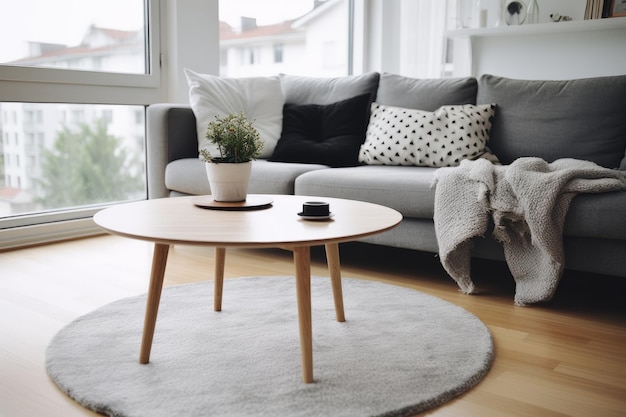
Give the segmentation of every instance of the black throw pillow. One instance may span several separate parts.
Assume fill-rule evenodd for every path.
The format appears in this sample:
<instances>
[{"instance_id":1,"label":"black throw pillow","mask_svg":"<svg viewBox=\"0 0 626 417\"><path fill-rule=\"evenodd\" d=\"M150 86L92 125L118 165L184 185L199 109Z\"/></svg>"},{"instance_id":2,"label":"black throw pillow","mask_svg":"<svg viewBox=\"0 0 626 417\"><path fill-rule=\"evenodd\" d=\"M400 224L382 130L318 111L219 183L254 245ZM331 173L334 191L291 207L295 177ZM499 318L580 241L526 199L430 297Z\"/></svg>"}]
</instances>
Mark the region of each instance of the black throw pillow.
<instances>
[{"instance_id":1,"label":"black throw pillow","mask_svg":"<svg viewBox=\"0 0 626 417\"><path fill-rule=\"evenodd\" d=\"M320 105L316 104L302 105L286 104L283 109L283 120L282 133L269 160L277 162L308 163L322 164L336 167L355 166L359 164L358 157L361 145L364 141L369 117L369 107L371 103L371 94L365 94L327 105Z\"/></svg>"}]
</instances>

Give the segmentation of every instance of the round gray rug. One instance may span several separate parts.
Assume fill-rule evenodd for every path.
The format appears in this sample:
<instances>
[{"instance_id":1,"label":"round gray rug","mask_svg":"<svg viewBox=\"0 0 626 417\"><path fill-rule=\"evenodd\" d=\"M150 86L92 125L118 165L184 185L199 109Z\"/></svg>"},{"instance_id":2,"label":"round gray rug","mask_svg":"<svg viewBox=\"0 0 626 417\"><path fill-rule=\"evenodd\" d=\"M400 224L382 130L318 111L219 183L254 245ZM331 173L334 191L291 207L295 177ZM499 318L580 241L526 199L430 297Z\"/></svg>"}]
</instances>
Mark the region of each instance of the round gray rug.
<instances>
[{"instance_id":1,"label":"round gray rug","mask_svg":"<svg viewBox=\"0 0 626 417\"><path fill-rule=\"evenodd\" d=\"M163 291L149 365L139 365L138 358L145 306L145 295L119 300L78 318L55 335L46 351L46 364L49 375L62 390L85 407L110 416L370 416L409 416L441 404L471 388L486 374L493 360L493 345L490 332L480 320L465 310L442 300L407 288L356 279L343 279L346 323L336 322L329 278L313 277L311 282L312 306L314 383L302 384L295 285L294 277L252 277L224 281L223 312L212 311L212 281L165 288Z\"/></svg>"}]
</instances>

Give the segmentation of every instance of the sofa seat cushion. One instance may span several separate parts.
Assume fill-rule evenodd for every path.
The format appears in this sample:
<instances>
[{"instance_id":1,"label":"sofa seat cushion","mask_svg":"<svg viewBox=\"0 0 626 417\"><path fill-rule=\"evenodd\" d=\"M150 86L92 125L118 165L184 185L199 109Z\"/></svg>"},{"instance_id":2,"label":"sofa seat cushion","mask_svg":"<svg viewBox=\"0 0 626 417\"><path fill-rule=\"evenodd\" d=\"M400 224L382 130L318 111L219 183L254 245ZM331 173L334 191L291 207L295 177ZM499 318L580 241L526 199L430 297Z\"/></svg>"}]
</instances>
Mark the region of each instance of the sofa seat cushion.
<instances>
[{"instance_id":1,"label":"sofa seat cushion","mask_svg":"<svg viewBox=\"0 0 626 417\"><path fill-rule=\"evenodd\" d=\"M607 168L618 168L624 157L626 146L626 75L558 81L518 80L484 74L479 81L477 100L479 104L497 103L497 108L490 135L490 148L503 164L509 164L519 157L531 156L538 157L550 162L560 158L572 158L589 160Z\"/></svg>"},{"instance_id":2,"label":"sofa seat cushion","mask_svg":"<svg viewBox=\"0 0 626 417\"><path fill-rule=\"evenodd\" d=\"M252 172L248 192L252 194L294 194L294 182L297 177L305 172L329 168L325 165L270 162L260 159L252 162ZM173 161L167 165L165 173L165 184L168 190L183 194L200 195L211 194L205 168L205 163L197 158L186 158Z\"/></svg>"},{"instance_id":3,"label":"sofa seat cushion","mask_svg":"<svg viewBox=\"0 0 626 417\"><path fill-rule=\"evenodd\" d=\"M260 159L252 162L252 171L249 188L249 193L270 194L281 194L294 195L294 191L296 178L305 173L320 170L328 170L328 166L320 164L290 163L278 162L271 162Z\"/></svg>"},{"instance_id":4,"label":"sofa seat cushion","mask_svg":"<svg viewBox=\"0 0 626 417\"><path fill-rule=\"evenodd\" d=\"M364 201L384 205L397 210L405 217L425 218L432 219L434 207L434 190L431 186L436 168L424 167L392 166L357 166L359 167L337 168L309 172L298 177L295 184L295 194L302 195L343 198Z\"/></svg>"},{"instance_id":5,"label":"sofa seat cushion","mask_svg":"<svg viewBox=\"0 0 626 417\"><path fill-rule=\"evenodd\" d=\"M318 170L302 174L295 180L295 194L328 197L344 198L370 202L387 206L396 209L408 218L432 219L434 214L434 200L435 188L431 186L437 168L400 166L360 166L355 167ZM609 192L594 194L580 194L573 199L565 220L564 235L574 237L623 240L626 236L626 192Z\"/></svg>"},{"instance_id":6,"label":"sofa seat cushion","mask_svg":"<svg viewBox=\"0 0 626 417\"><path fill-rule=\"evenodd\" d=\"M210 189L205 168L205 163L197 158L183 158L168 163L165 170L165 185L168 190L184 194L201 195L210 194Z\"/></svg>"}]
</instances>

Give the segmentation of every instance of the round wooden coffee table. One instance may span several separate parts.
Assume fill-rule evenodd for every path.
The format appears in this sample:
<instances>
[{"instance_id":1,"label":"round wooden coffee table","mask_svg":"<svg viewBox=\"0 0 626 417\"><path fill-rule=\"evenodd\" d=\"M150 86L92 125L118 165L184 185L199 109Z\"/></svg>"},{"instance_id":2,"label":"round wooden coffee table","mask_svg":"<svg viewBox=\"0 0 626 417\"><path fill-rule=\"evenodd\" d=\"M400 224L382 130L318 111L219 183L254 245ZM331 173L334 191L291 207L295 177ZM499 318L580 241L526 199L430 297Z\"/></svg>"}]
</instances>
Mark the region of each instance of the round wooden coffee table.
<instances>
[{"instance_id":1,"label":"round wooden coffee table","mask_svg":"<svg viewBox=\"0 0 626 417\"><path fill-rule=\"evenodd\" d=\"M338 244L386 231L396 226L402 219L402 215L394 209L375 204L350 200L322 197L279 195L251 195L248 199L269 199L271 203L259 209L252 210L242 209L232 210L203 208L196 205L199 197L182 197L147 200L113 206L97 213L94 217L96 224L111 233L125 237L155 242L139 362L143 364L148 363L155 327L169 248L173 244L200 245L215 247L214 311L221 311L221 306L226 247L248 247L252 248L277 247L291 250L294 254L295 271L302 364L302 378L305 383L313 382L312 337L310 279L310 246L325 245L337 319L344 322L343 302ZM304 202L321 200L330 203L331 218L323 220L305 220L299 216Z\"/></svg>"}]
</instances>

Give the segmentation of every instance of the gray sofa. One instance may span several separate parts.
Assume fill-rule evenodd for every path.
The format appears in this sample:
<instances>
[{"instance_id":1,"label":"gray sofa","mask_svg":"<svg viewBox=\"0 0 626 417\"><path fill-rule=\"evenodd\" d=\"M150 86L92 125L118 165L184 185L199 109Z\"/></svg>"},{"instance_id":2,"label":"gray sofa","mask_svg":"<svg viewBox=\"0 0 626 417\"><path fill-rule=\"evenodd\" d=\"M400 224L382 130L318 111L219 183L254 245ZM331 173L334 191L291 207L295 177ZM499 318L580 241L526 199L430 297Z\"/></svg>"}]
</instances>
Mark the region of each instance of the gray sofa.
<instances>
[{"instance_id":1,"label":"gray sofa","mask_svg":"<svg viewBox=\"0 0 626 417\"><path fill-rule=\"evenodd\" d=\"M475 78L441 79L414 79L392 74L369 73L364 75L329 79L280 75L286 105L327 105L362 94L370 94L370 100L384 105L433 111L443 105L495 103L496 109L490 130L489 148L504 165L524 156L540 157L550 162L564 157L589 160L607 168L626 170L626 76L560 81L540 81L516 80L490 75ZM438 249L433 220L435 191L432 184L437 167L357 164L353 166L332 167L325 164L273 161L269 159L254 160L249 193L290 194L347 198L382 204L400 211L404 218L399 226L388 232L365 239L370 243L437 253ZM149 106L147 140L148 198L211 194L203 163L199 160L195 115L189 106L163 103ZM581 194L574 198L565 221L564 240L567 269L626 277L626 191L595 194ZM472 256L503 261L501 244L487 236L475 241Z\"/></svg>"}]
</instances>

